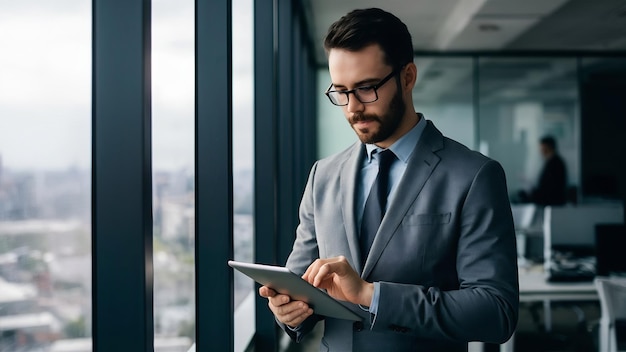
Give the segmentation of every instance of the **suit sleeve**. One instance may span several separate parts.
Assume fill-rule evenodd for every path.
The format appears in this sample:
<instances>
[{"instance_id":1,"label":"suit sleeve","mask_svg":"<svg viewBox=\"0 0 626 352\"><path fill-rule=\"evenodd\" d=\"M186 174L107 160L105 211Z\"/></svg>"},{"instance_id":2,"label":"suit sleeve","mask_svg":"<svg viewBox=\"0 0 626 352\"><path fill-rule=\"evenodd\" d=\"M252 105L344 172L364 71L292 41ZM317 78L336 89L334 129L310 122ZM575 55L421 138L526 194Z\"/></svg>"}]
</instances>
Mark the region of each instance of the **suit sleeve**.
<instances>
[{"instance_id":1,"label":"suit sleeve","mask_svg":"<svg viewBox=\"0 0 626 352\"><path fill-rule=\"evenodd\" d=\"M483 165L475 175L460 211L458 246L456 258L456 267L460 286L455 290L443 291L436 287L380 282L379 308L371 330L394 330L416 335L421 338L461 341L480 341L494 343L504 343L515 330L518 315L519 295L516 246L511 212L507 194L504 172L497 162L490 160Z\"/></svg>"}]
</instances>

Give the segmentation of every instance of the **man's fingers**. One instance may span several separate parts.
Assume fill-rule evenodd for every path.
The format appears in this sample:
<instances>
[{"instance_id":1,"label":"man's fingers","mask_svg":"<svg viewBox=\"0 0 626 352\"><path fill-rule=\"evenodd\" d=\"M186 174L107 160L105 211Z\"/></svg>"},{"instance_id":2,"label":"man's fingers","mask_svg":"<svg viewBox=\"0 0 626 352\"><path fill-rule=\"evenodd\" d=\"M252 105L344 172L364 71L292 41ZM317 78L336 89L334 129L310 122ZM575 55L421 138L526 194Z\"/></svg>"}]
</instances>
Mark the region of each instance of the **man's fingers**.
<instances>
[{"instance_id":1,"label":"man's fingers","mask_svg":"<svg viewBox=\"0 0 626 352\"><path fill-rule=\"evenodd\" d=\"M327 277L328 279L330 273L335 273L342 276L346 274L348 268L351 268L347 260L344 256L339 256L334 258L318 259L316 260L310 265L302 276L303 279L316 286Z\"/></svg>"},{"instance_id":2,"label":"man's fingers","mask_svg":"<svg viewBox=\"0 0 626 352\"><path fill-rule=\"evenodd\" d=\"M313 310L309 308L308 310L301 314L300 313L296 314L294 318L283 321L283 323L284 323L294 328L298 326L304 322L307 318L313 314Z\"/></svg>"},{"instance_id":3,"label":"man's fingers","mask_svg":"<svg viewBox=\"0 0 626 352\"><path fill-rule=\"evenodd\" d=\"M283 317L288 316L293 316L298 315L304 313L308 309L308 305L306 303L299 301L295 301L279 306L274 306L274 310L278 315Z\"/></svg>"},{"instance_id":4,"label":"man's fingers","mask_svg":"<svg viewBox=\"0 0 626 352\"><path fill-rule=\"evenodd\" d=\"M349 265L347 262L339 260L341 261L329 262L321 265L316 275L313 279L313 286L317 287L325 280L330 279L334 275L344 276L347 272Z\"/></svg>"},{"instance_id":5,"label":"man's fingers","mask_svg":"<svg viewBox=\"0 0 626 352\"><path fill-rule=\"evenodd\" d=\"M324 280L332 274L331 268L331 264L330 263L326 263L320 267L316 275L313 279L313 283L312 281L313 286L318 287L322 282Z\"/></svg>"},{"instance_id":6,"label":"man's fingers","mask_svg":"<svg viewBox=\"0 0 626 352\"><path fill-rule=\"evenodd\" d=\"M270 303L270 308L274 313L277 316L278 320L284 323L293 327L300 325L303 321L313 313L312 309L308 307L306 303L298 301L296 301L280 306L272 306Z\"/></svg>"},{"instance_id":7,"label":"man's fingers","mask_svg":"<svg viewBox=\"0 0 626 352\"><path fill-rule=\"evenodd\" d=\"M317 274L318 271L320 266L323 263L321 259L317 259L310 265L309 266L303 275L302 278L310 283L312 283L313 280Z\"/></svg>"},{"instance_id":8,"label":"man's fingers","mask_svg":"<svg viewBox=\"0 0 626 352\"><path fill-rule=\"evenodd\" d=\"M287 295L277 293L276 291L266 286L259 287L259 294L263 297L267 298L270 304L277 307L288 303L291 301L290 297Z\"/></svg>"},{"instance_id":9,"label":"man's fingers","mask_svg":"<svg viewBox=\"0 0 626 352\"><path fill-rule=\"evenodd\" d=\"M259 288L259 295L263 297L268 298L273 297L277 295L277 292L270 288L266 286L263 286Z\"/></svg>"},{"instance_id":10,"label":"man's fingers","mask_svg":"<svg viewBox=\"0 0 626 352\"><path fill-rule=\"evenodd\" d=\"M270 309L279 321L293 327L300 325L308 317L313 314L313 310L304 302L298 301L292 301L288 295L280 294L274 290L266 286L259 287L259 295L268 299L268 305Z\"/></svg>"},{"instance_id":11,"label":"man's fingers","mask_svg":"<svg viewBox=\"0 0 626 352\"><path fill-rule=\"evenodd\" d=\"M271 297L268 297L270 303L275 306L277 307L282 306L290 302L291 300L289 296L287 295L277 294Z\"/></svg>"},{"instance_id":12,"label":"man's fingers","mask_svg":"<svg viewBox=\"0 0 626 352\"><path fill-rule=\"evenodd\" d=\"M329 258L325 259L318 259L313 262L307 269L305 273L302 277L305 281L308 281L309 283L313 284L317 276L319 276L319 272L321 268L325 265L334 261L338 259L336 258Z\"/></svg>"}]
</instances>

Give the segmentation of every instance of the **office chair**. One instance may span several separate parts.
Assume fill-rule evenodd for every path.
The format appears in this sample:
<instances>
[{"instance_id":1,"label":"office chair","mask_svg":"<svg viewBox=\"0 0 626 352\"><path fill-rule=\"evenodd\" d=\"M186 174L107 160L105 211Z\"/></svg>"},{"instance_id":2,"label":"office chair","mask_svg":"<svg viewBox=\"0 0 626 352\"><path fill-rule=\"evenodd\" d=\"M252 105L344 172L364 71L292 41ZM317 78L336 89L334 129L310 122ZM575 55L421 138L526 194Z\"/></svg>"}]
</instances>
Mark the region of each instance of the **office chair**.
<instances>
[{"instance_id":1,"label":"office chair","mask_svg":"<svg viewBox=\"0 0 626 352\"><path fill-rule=\"evenodd\" d=\"M618 341L617 335L616 322L626 321L626 279L620 278L596 277L595 282L600 300L601 310L601 314L599 334L599 351L613 352L618 351L618 347L622 350L626 349L626 346L622 346L618 346Z\"/></svg>"}]
</instances>

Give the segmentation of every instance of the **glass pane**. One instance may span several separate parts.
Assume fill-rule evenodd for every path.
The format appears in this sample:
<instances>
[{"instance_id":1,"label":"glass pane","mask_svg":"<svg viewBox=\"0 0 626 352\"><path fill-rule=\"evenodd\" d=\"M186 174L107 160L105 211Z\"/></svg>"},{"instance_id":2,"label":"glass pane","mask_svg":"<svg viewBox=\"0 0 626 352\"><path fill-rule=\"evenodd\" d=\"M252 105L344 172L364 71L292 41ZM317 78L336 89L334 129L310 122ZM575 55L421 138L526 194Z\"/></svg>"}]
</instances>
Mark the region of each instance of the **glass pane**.
<instances>
[{"instance_id":1,"label":"glass pane","mask_svg":"<svg viewBox=\"0 0 626 352\"><path fill-rule=\"evenodd\" d=\"M477 148L475 140L476 131L473 101L473 62L471 58L444 58L416 57L414 61L417 67L418 73L417 81L413 91L413 101L416 111L423 113L428 120L432 120L436 127L445 135L473 149ZM318 159L340 151L346 148L357 140L356 136L345 119L340 109L330 103L321 91L317 97L318 111L318 130L325 132L318 135ZM318 72L318 87L326 88L331 80L327 68L320 68Z\"/></svg>"},{"instance_id":2,"label":"glass pane","mask_svg":"<svg viewBox=\"0 0 626 352\"><path fill-rule=\"evenodd\" d=\"M84 350L91 350L91 121L91 0L65 1L61 4L32 0L28 1L0 1L0 153L0 351L48 351L70 343L82 346Z\"/></svg>"},{"instance_id":3,"label":"glass pane","mask_svg":"<svg viewBox=\"0 0 626 352\"><path fill-rule=\"evenodd\" d=\"M232 51L232 59L233 75L232 82L233 134L232 138L233 148L233 161L234 259L239 261L254 262L254 244L253 240L254 228L254 110L253 59L253 0L233 0L232 5ZM235 351L243 351L251 339L255 329L254 300L255 294L253 281L236 271L234 275L235 303L235 315L234 319Z\"/></svg>"},{"instance_id":4,"label":"glass pane","mask_svg":"<svg viewBox=\"0 0 626 352\"><path fill-rule=\"evenodd\" d=\"M344 116L341 108L336 106L331 103L324 93L331 81L328 67L317 69L317 92L315 92L315 96L317 107L317 118L316 125L318 131L323 131L323 133L317 133L317 158L324 158L345 149L358 140L357 136Z\"/></svg>"},{"instance_id":5,"label":"glass pane","mask_svg":"<svg viewBox=\"0 0 626 352\"><path fill-rule=\"evenodd\" d=\"M233 86L233 171L234 255L236 261L254 262L254 99L254 58L252 13L254 6L253 0L233 0L233 7L232 30ZM239 272L235 272L235 351L243 351L251 340L254 333L254 282Z\"/></svg>"},{"instance_id":6,"label":"glass pane","mask_svg":"<svg viewBox=\"0 0 626 352\"><path fill-rule=\"evenodd\" d=\"M154 319L155 351L165 350L170 351L187 351L195 340L194 231L195 226L194 187L194 127L195 123L194 100L195 92L194 39L194 0L154 0L152 4L152 89L153 199L154 236L153 241L154 289Z\"/></svg>"},{"instance_id":7,"label":"glass pane","mask_svg":"<svg viewBox=\"0 0 626 352\"><path fill-rule=\"evenodd\" d=\"M544 161L540 152L539 141L543 136L550 135L556 139L558 151L566 164L568 184L576 187L579 183L579 126L577 73L575 59L547 58L480 58L479 95L479 145L480 151L499 161L506 172L508 188L514 201L521 190L530 191L536 184Z\"/></svg>"},{"instance_id":8,"label":"glass pane","mask_svg":"<svg viewBox=\"0 0 626 352\"><path fill-rule=\"evenodd\" d=\"M461 143L472 149L476 147L475 142L475 125L473 101L473 62L471 58L439 58L417 57L415 61L418 73L417 81L413 91L413 98L415 109L424 114L427 120L432 120L435 125L444 135Z\"/></svg>"}]
</instances>

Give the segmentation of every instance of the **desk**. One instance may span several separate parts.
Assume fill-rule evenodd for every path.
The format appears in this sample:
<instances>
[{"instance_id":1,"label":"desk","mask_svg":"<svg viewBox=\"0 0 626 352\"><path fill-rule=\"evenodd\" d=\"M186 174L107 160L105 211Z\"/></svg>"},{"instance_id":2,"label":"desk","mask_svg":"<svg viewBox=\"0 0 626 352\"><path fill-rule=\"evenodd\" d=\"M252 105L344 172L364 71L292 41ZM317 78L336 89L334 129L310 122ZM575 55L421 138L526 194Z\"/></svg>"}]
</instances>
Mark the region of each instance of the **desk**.
<instances>
[{"instance_id":1,"label":"desk","mask_svg":"<svg viewBox=\"0 0 626 352\"><path fill-rule=\"evenodd\" d=\"M519 273L519 295L520 303L529 302L543 302L544 314L544 322L546 331L550 331L552 323L551 308L551 301L566 301L599 300L598 294L593 281L587 282L550 283L546 281L546 276L541 265L535 265L527 268L520 268ZM514 335L511 339L501 346L500 351L513 351L514 341Z\"/></svg>"},{"instance_id":2,"label":"desk","mask_svg":"<svg viewBox=\"0 0 626 352\"><path fill-rule=\"evenodd\" d=\"M583 282L567 282L551 283L547 282L545 273L540 269L534 267L530 269L520 269L519 278L520 302L529 302L546 300L563 301L586 300L598 300L598 296L596 288L593 281Z\"/></svg>"},{"instance_id":3,"label":"desk","mask_svg":"<svg viewBox=\"0 0 626 352\"><path fill-rule=\"evenodd\" d=\"M520 269L519 274L519 294L520 302L530 302L543 301L544 309L544 320L546 331L550 331L552 323L550 301L576 301L589 300L593 301L599 299L596 288L593 281L585 282L565 282L553 283L547 282L545 274L540 266L532 266L534 267Z\"/></svg>"}]
</instances>

